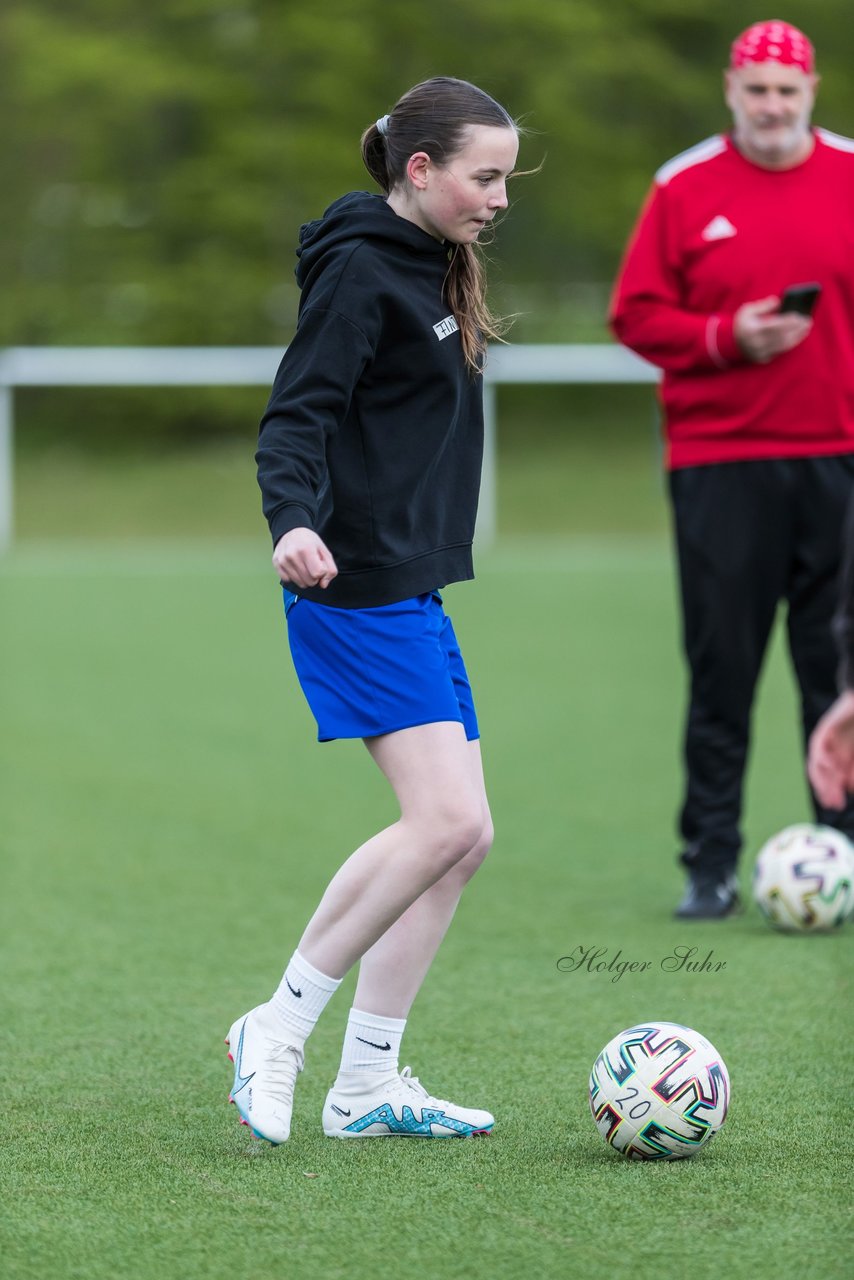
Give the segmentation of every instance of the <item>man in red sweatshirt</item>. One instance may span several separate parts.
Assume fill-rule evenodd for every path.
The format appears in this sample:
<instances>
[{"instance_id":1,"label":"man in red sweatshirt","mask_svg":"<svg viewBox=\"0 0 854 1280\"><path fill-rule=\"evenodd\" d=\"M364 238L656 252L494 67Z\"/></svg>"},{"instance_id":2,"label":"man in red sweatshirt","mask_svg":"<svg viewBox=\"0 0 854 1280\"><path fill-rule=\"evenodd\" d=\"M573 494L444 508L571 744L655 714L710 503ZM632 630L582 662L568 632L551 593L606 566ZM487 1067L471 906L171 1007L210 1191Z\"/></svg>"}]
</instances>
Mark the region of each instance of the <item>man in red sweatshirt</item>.
<instances>
[{"instance_id":1,"label":"man in red sweatshirt","mask_svg":"<svg viewBox=\"0 0 854 1280\"><path fill-rule=\"evenodd\" d=\"M660 168L628 246L612 300L611 325L622 342L664 370L661 393L681 590L683 638L692 680L685 738L686 789L679 823L689 887L675 915L684 919L725 917L738 908L735 870L741 844L739 824L753 695L778 605L786 601L789 648L801 693L803 742L835 698L836 661L832 631L845 506L854 483L854 141L810 125L817 83L812 45L804 34L779 19L755 24L735 40L724 92L735 123L731 134L711 137ZM819 285L813 315L787 310L786 289L803 284ZM854 803L841 811L826 810L813 793L814 816L854 835ZM780 826L794 819L781 805Z\"/></svg>"}]
</instances>

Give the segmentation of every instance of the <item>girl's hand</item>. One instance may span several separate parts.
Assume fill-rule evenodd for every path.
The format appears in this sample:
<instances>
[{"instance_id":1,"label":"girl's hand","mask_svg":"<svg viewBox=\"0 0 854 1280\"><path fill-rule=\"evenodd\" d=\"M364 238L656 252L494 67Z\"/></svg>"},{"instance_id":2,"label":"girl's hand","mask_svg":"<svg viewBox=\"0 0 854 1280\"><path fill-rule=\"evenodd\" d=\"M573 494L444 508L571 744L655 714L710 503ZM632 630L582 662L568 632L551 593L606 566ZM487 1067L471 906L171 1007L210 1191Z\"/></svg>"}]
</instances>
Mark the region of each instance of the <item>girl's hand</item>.
<instances>
[{"instance_id":1,"label":"girl's hand","mask_svg":"<svg viewBox=\"0 0 854 1280\"><path fill-rule=\"evenodd\" d=\"M337 574L338 570L331 553L317 534L308 528L295 528L283 535L276 545L272 558L274 566L281 580L301 587L319 586L324 590Z\"/></svg>"}]
</instances>

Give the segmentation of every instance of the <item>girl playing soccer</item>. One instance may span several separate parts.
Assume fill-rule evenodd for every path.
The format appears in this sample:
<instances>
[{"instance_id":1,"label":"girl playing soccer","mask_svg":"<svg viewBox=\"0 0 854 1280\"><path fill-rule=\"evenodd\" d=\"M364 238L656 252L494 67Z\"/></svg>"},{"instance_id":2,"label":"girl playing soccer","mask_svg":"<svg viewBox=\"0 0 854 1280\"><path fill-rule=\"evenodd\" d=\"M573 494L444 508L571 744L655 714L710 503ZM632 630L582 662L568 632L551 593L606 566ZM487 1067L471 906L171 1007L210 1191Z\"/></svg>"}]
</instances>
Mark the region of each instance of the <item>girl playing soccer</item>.
<instances>
[{"instance_id":1,"label":"girl playing soccer","mask_svg":"<svg viewBox=\"0 0 854 1280\"><path fill-rule=\"evenodd\" d=\"M322 1112L324 1133L341 1138L398 1135L433 1137L464 1136L492 1129L493 1115L433 1097L397 1061L406 1018L467 884L493 840L472 697L463 659L437 589L473 576L471 552L482 458L482 365L486 340L497 335L475 246L479 234L507 204L506 181L516 162L519 132L509 114L483 91L464 81L440 77L418 84L362 136L362 155L383 194L348 193L301 231L297 275L302 297L297 331L280 365L258 440L258 476L284 594L290 646L301 685L318 725L319 740L358 736L388 780L400 805L400 819L356 849L332 879L271 999L235 1021L227 1037L235 1069L232 1099L256 1135L278 1144L289 1138L295 1080L303 1067L305 1041L346 972L360 962L339 1072Z\"/></svg>"}]
</instances>

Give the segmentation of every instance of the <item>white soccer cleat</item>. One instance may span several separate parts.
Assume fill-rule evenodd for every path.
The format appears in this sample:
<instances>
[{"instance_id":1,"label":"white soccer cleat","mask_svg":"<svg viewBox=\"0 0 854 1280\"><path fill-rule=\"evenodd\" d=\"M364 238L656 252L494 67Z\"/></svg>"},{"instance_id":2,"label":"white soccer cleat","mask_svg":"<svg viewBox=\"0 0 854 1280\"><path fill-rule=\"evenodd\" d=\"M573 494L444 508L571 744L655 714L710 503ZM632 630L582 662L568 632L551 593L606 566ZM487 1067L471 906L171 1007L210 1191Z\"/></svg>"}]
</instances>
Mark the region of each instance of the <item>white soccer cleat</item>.
<instances>
[{"instance_id":1,"label":"white soccer cleat","mask_svg":"<svg viewBox=\"0 0 854 1280\"><path fill-rule=\"evenodd\" d=\"M323 1112L323 1128L326 1136L344 1138L379 1137L395 1136L425 1138L465 1137L488 1133L494 1124L494 1117L487 1111L465 1108L430 1095L406 1066L401 1073L377 1079L376 1073L360 1073L342 1087L336 1083L328 1094Z\"/></svg>"},{"instance_id":2,"label":"white soccer cleat","mask_svg":"<svg viewBox=\"0 0 854 1280\"><path fill-rule=\"evenodd\" d=\"M261 1005L237 1020L231 1028L226 1039L229 1049L228 1057L234 1063L235 1075L229 1101L236 1105L243 1123L249 1126L254 1136L276 1145L289 1140L295 1080L305 1064L303 1050L282 1040L284 1029L269 1005Z\"/></svg>"}]
</instances>

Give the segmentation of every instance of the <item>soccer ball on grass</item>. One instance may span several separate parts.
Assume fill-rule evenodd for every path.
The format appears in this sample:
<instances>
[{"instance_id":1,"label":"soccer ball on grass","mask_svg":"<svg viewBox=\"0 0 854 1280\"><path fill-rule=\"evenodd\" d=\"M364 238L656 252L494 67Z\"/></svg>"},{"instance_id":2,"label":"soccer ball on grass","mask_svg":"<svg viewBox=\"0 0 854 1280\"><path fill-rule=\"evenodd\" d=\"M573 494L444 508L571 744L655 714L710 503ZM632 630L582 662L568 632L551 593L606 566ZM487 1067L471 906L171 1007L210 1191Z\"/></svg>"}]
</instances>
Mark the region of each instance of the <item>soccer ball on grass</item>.
<instances>
[{"instance_id":1,"label":"soccer ball on grass","mask_svg":"<svg viewBox=\"0 0 854 1280\"><path fill-rule=\"evenodd\" d=\"M694 1155L705 1146L726 1120L731 1086L727 1069L715 1047L700 1033L682 1025L667 1022L649 1022L624 1030L612 1039L597 1057L590 1076L590 1107L597 1127L603 1138L626 1157L636 1160L670 1160Z\"/></svg>"},{"instance_id":2,"label":"soccer ball on grass","mask_svg":"<svg viewBox=\"0 0 854 1280\"><path fill-rule=\"evenodd\" d=\"M838 927L851 916L854 905L854 845L840 832L826 826L799 824L784 829L767 841L758 854L753 876L753 896L761 912L775 928L788 932L820 932Z\"/></svg>"}]
</instances>

